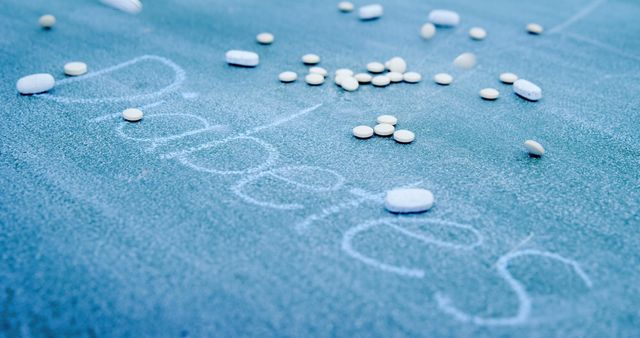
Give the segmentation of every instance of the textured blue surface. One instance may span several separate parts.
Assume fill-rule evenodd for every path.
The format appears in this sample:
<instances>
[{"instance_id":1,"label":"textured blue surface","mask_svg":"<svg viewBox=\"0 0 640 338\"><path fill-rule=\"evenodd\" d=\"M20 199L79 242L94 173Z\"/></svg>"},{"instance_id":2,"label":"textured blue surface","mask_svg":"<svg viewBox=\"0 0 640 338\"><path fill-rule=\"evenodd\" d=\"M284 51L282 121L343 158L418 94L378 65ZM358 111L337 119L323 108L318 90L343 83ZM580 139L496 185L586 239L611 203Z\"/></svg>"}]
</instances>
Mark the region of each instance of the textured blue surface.
<instances>
[{"instance_id":1,"label":"textured blue surface","mask_svg":"<svg viewBox=\"0 0 640 338\"><path fill-rule=\"evenodd\" d=\"M335 9L336 1L175 0L149 1L140 16L129 16L87 0L3 0L0 9L0 337L291 336L381 336L640 337L640 132L640 24L640 3L634 0L497 1L386 1L383 19L364 23ZM322 67L362 69L367 62L401 56L426 79L417 85L399 84L382 89L366 86L347 94L331 83L312 88L299 81L285 86L277 81L279 71L305 72L299 56L310 52L322 55ZM435 208L421 215L397 216L384 211L380 193L405 184L432 189L437 199ZM359 142L349 134L353 125L370 124L380 113L397 115L401 126L416 132L416 142L406 146L381 137ZM461 27L440 31L432 41L421 41L418 32L430 9L445 7L461 13ZM48 96L18 96L14 81L35 72L51 72L60 83ZM545 98L535 104L518 98L496 77L509 70L542 86ZM227 49L249 49L262 55L259 68L229 68L222 59ZM74 60L86 61L94 76L64 81L63 63ZM451 68L452 58L465 51L476 52L480 64L465 73ZM539 140L548 152L541 160L527 157L520 145L526 138ZM140 124L126 124L117 113L130 106L144 107L146 116ZM52 31L39 30L36 19L49 11L59 19ZM472 26L484 26L490 34L484 42L471 41L465 33ZM442 70L457 78L450 87L439 87L429 79ZM482 101L477 93L483 87L496 87L503 95L495 102ZM254 35L262 31L273 31L277 41L271 46L256 45ZM522 31L527 22L540 22L548 31L539 37Z\"/></svg>"}]
</instances>

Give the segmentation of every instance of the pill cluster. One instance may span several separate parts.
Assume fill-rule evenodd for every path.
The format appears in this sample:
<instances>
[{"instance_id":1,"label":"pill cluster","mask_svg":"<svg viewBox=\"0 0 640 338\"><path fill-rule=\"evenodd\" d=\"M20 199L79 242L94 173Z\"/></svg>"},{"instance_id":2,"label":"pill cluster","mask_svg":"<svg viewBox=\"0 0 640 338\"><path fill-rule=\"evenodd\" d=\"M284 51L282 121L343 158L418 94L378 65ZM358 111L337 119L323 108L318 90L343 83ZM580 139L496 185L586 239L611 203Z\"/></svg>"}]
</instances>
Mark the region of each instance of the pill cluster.
<instances>
[{"instance_id":1,"label":"pill cluster","mask_svg":"<svg viewBox=\"0 0 640 338\"><path fill-rule=\"evenodd\" d=\"M359 19L364 21L369 20L374 20L380 18L384 13L384 9L382 5L378 4L368 4L358 8L358 15ZM352 3L347 1L343 1L338 3L338 10L344 13L348 13L353 11L355 9L355 5Z\"/></svg>"},{"instance_id":2,"label":"pill cluster","mask_svg":"<svg viewBox=\"0 0 640 338\"><path fill-rule=\"evenodd\" d=\"M359 139L367 139L375 135L383 137L388 137L392 135L395 141L399 143L405 144L413 142L415 139L415 134L411 131L402 129L400 130L396 130L396 126L398 121L396 117L391 115L379 115L376 120L377 124L372 128L370 126L364 125L357 126L352 129L352 134Z\"/></svg>"}]
</instances>

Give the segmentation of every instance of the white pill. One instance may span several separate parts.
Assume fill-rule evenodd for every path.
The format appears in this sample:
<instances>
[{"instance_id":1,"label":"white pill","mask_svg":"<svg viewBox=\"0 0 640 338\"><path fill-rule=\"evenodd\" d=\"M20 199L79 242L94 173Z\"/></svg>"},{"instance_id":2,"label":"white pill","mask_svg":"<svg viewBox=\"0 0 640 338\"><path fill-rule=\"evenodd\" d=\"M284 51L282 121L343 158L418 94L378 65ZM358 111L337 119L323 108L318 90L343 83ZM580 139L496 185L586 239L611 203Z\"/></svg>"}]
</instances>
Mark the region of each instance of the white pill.
<instances>
[{"instance_id":1,"label":"white pill","mask_svg":"<svg viewBox=\"0 0 640 338\"><path fill-rule=\"evenodd\" d=\"M515 81L513 85L514 92L520 96L528 100L532 101L536 101L542 98L542 89L533 83L523 79L518 79L520 80Z\"/></svg>"},{"instance_id":2,"label":"white pill","mask_svg":"<svg viewBox=\"0 0 640 338\"><path fill-rule=\"evenodd\" d=\"M375 86L380 87L384 87L390 84L390 80L388 76L384 75L373 76L371 83Z\"/></svg>"},{"instance_id":3,"label":"white pill","mask_svg":"<svg viewBox=\"0 0 640 338\"><path fill-rule=\"evenodd\" d=\"M429 40L430 39L434 37L436 33L436 28L434 24L430 23L425 23L421 28L420 34L422 38Z\"/></svg>"},{"instance_id":4,"label":"white pill","mask_svg":"<svg viewBox=\"0 0 640 338\"><path fill-rule=\"evenodd\" d=\"M396 83L403 81L403 77L404 78L402 73L392 71L392 72L387 73L387 77L389 78L391 82Z\"/></svg>"},{"instance_id":5,"label":"white pill","mask_svg":"<svg viewBox=\"0 0 640 338\"><path fill-rule=\"evenodd\" d=\"M43 73L39 73L26 76L19 79L16 84L16 88L20 93L25 95L34 94L45 92L53 88L55 84L55 80L51 74Z\"/></svg>"},{"instance_id":6,"label":"white pill","mask_svg":"<svg viewBox=\"0 0 640 338\"><path fill-rule=\"evenodd\" d=\"M467 70L473 68L476 64L476 58L475 54L467 52L461 54L454 59L453 64L458 68Z\"/></svg>"},{"instance_id":7,"label":"white pill","mask_svg":"<svg viewBox=\"0 0 640 338\"><path fill-rule=\"evenodd\" d=\"M404 59L400 57L393 57L392 59L388 60L386 68L388 69L392 72L397 72L403 74L406 72L407 65Z\"/></svg>"},{"instance_id":8,"label":"white pill","mask_svg":"<svg viewBox=\"0 0 640 338\"><path fill-rule=\"evenodd\" d=\"M544 155L545 151L544 147L539 143L533 140L526 140L523 145L529 154L532 156L540 157L540 156Z\"/></svg>"},{"instance_id":9,"label":"white pill","mask_svg":"<svg viewBox=\"0 0 640 338\"><path fill-rule=\"evenodd\" d=\"M371 20L380 18L383 14L384 13L383 6L379 4L371 4L373 5L368 5L360 7L359 10L359 18L362 20Z\"/></svg>"},{"instance_id":10,"label":"white pill","mask_svg":"<svg viewBox=\"0 0 640 338\"><path fill-rule=\"evenodd\" d=\"M291 71L287 71L280 73L278 77L280 81L286 83L293 82L297 80L297 75L295 72Z\"/></svg>"},{"instance_id":11,"label":"white pill","mask_svg":"<svg viewBox=\"0 0 640 338\"><path fill-rule=\"evenodd\" d=\"M448 10L437 9L431 11L428 16L428 20L434 24L438 26L443 26L447 27L456 26L459 24L460 20L458 13Z\"/></svg>"},{"instance_id":12,"label":"white pill","mask_svg":"<svg viewBox=\"0 0 640 338\"><path fill-rule=\"evenodd\" d=\"M507 84L513 84L514 82L518 80L518 76L516 74L506 72L508 73L501 73L499 77L500 81Z\"/></svg>"},{"instance_id":13,"label":"white pill","mask_svg":"<svg viewBox=\"0 0 640 338\"><path fill-rule=\"evenodd\" d=\"M141 11L143 7L142 3L138 0L100 0L104 4L110 6L114 8L130 14L136 14Z\"/></svg>"},{"instance_id":14,"label":"white pill","mask_svg":"<svg viewBox=\"0 0 640 338\"><path fill-rule=\"evenodd\" d=\"M327 70L321 67L313 67L309 68L309 73L314 73L319 74L325 77L326 77L327 73Z\"/></svg>"},{"instance_id":15,"label":"white pill","mask_svg":"<svg viewBox=\"0 0 640 338\"><path fill-rule=\"evenodd\" d=\"M51 28L55 25L56 21L56 20L55 16L48 14L44 15L43 15L39 18L38 22L40 26L46 29L50 29Z\"/></svg>"},{"instance_id":16,"label":"white pill","mask_svg":"<svg viewBox=\"0 0 640 338\"><path fill-rule=\"evenodd\" d=\"M231 65L241 66L248 67L256 67L259 63L259 58L258 54L249 51L237 50L231 50L227 51L225 55L227 63Z\"/></svg>"},{"instance_id":17,"label":"white pill","mask_svg":"<svg viewBox=\"0 0 640 338\"><path fill-rule=\"evenodd\" d=\"M527 32L531 34L538 35L543 33L544 29L542 26L536 23L531 23L526 26L526 28Z\"/></svg>"},{"instance_id":18,"label":"white pill","mask_svg":"<svg viewBox=\"0 0 640 338\"><path fill-rule=\"evenodd\" d=\"M373 128L372 128L368 126L363 125L352 128L352 132L353 134L356 138L365 139L372 137L374 132Z\"/></svg>"},{"instance_id":19,"label":"white pill","mask_svg":"<svg viewBox=\"0 0 640 338\"><path fill-rule=\"evenodd\" d=\"M370 83L372 79L372 77L370 74L364 73L357 73L359 74L355 74L354 76L359 83L364 84Z\"/></svg>"},{"instance_id":20,"label":"white pill","mask_svg":"<svg viewBox=\"0 0 640 338\"><path fill-rule=\"evenodd\" d=\"M498 98L499 96L499 91L493 88L485 88L481 90L480 90L479 94L483 99L488 100L494 100Z\"/></svg>"},{"instance_id":21,"label":"white pill","mask_svg":"<svg viewBox=\"0 0 640 338\"><path fill-rule=\"evenodd\" d=\"M338 3L338 9L343 12L349 12L353 11L354 8L354 4L350 2L346 1L343 1Z\"/></svg>"},{"instance_id":22,"label":"white pill","mask_svg":"<svg viewBox=\"0 0 640 338\"><path fill-rule=\"evenodd\" d=\"M389 136L393 134L395 130L395 128L392 124L381 123L374 126L374 131L376 135L381 136Z\"/></svg>"},{"instance_id":23,"label":"white pill","mask_svg":"<svg viewBox=\"0 0 640 338\"><path fill-rule=\"evenodd\" d=\"M369 62L366 67L369 72L374 73L380 73L384 72L385 68L385 65L379 62Z\"/></svg>"},{"instance_id":24,"label":"white pill","mask_svg":"<svg viewBox=\"0 0 640 338\"><path fill-rule=\"evenodd\" d=\"M258 34L256 37L256 39L258 43L267 45L273 43L275 38L273 34L266 32L265 32Z\"/></svg>"},{"instance_id":25,"label":"white pill","mask_svg":"<svg viewBox=\"0 0 640 338\"><path fill-rule=\"evenodd\" d=\"M349 77L349 75L344 74L342 75L337 75L334 77L334 81L336 85L341 86L342 82L345 78Z\"/></svg>"},{"instance_id":26,"label":"white pill","mask_svg":"<svg viewBox=\"0 0 640 338\"><path fill-rule=\"evenodd\" d=\"M359 87L359 82L354 77L350 76L344 76L344 79L342 80L340 85L341 85L344 90L349 91L354 91L358 89Z\"/></svg>"},{"instance_id":27,"label":"white pill","mask_svg":"<svg viewBox=\"0 0 640 338\"><path fill-rule=\"evenodd\" d=\"M131 122L135 122L140 121L143 117L143 113L140 109L134 108L127 108L129 109L125 109L122 113L122 117L127 121Z\"/></svg>"},{"instance_id":28,"label":"white pill","mask_svg":"<svg viewBox=\"0 0 640 338\"><path fill-rule=\"evenodd\" d=\"M399 188L387 192L385 199L385 208L389 211L395 213L417 213L426 211L432 208L434 203L434 195L428 190L420 188Z\"/></svg>"},{"instance_id":29,"label":"white pill","mask_svg":"<svg viewBox=\"0 0 640 338\"><path fill-rule=\"evenodd\" d=\"M325 77L319 74L313 73L311 73L305 76L305 82L310 85L320 85L324 83L325 79Z\"/></svg>"},{"instance_id":30,"label":"white pill","mask_svg":"<svg viewBox=\"0 0 640 338\"><path fill-rule=\"evenodd\" d=\"M344 68L342 68L335 71L335 76L345 75L348 76L353 76L354 74L354 72L352 70Z\"/></svg>"},{"instance_id":31,"label":"white pill","mask_svg":"<svg viewBox=\"0 0 640 338\"><path fill-rule=\"evenodd\" d=\"M472 39L477 40L481 40L485 39L487 35L486 30L480 27L474 27L469 30L469 35Z\"/></svg>"},{"instance_id":32,"label":"white pill","mask_svg":"<svg viewBox=\"0 0 640 338\"><path fill-rule=\"evenodd\" d=\"M320 62L320 58L318 55L314 54L307 54L302 56L302 61L305 64L316 64Z\"/></svg>"},{"instance_id":33,"label":"white pill","mask_svg":"<svg viewBox=\"0 0 640 338\"><path fill-rule=\"evenodd\" d=\"M417 83L421 81L422 79L422 75L416 72L406 72L403 77L404 81L410 83Z\"/></svg>"},{"instance_id":34,"label":"white pill","mask_svg":"<svg viewBox=\"0 0 640 338\"><path fill-rule=\"evenodd\" d=\"M393 133L394 140L398 142L399 143L410 143L414 141L415 139L415 134L412 132L408 130L398 130Z\"/></svg>"},{"instance_id":35,"label":"white pill","mask_svg":"<svg viewBox=\"0 0 640 338\"><path fill-rule=\"evenodd\" d=\"M377 117L376 122L379 124L388 124L394 126L397 124L397 119L395 116L391 115L381 115Z\"/></svg>"},{"instance_id":36,"label":"white pill","mask_svg":"<svg viewBox=\"0 0 640 338\"><path fill-rule=\"evenodd\" d=\"M66 75L73 76L77 76L85 74L87 71L87 67L86 63L80 62L69 62L64 65L64 72Z\"/></svg>"},{"instance_id":37,"label":"white pill","mask_svg":"<svg viewBox=\"0 0 640 338\"><path fill-rule=\"evenodd\" d=\"M453 78L450 74L444 73L438 73L433 78L435 83L442 85L448 85L452 83L453 82Z\"/></svg>"}]
</instances>

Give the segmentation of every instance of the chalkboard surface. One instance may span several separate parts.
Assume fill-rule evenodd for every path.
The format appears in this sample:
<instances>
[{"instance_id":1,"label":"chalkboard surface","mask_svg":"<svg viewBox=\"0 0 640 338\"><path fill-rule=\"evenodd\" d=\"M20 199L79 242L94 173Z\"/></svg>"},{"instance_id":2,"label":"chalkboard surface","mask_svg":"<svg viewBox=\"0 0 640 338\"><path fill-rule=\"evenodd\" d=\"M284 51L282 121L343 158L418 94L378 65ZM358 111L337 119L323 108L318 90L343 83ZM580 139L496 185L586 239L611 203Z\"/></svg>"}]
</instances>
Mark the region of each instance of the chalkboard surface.
<instances>
[{"instance_id":1,"label":"chalkboard surface","mask_svg":"<svg viewBox=\"0 0 640 338\"><path fill-rule=\"evenodd\" d=\"M552 337L640 337L640 38L640 3L631 0L445 1L379 0L386 12L379 20L360 22L356 13L339 13L335 1L175 0L147 1L140 15L128 15L90 0L3 0L0 7L0 337L290 337L401 337L405 336ZM333 84L333 70L346 67L362 72L367 62L384 60L401 55L424 81L377 88L367 85L349 94ZM436 207L423 214L397 215L384 211L383 200L386 190L409 185L432 190ZM396 115L400 127L414 131L417 140L405 146L383 137L357 141L350 133L354 125L372 125L379 114ZM448 8L461 14L460 26L439 31L431 41L422 40L418 32L433 8ZM53 73L58 85L48 94L21 97L14 87L19 77L39 72ZM516 96L497 76L508 70L541 86L543 99L532 103ZM310 87L301 80L308 69L299 60L306 53L317 53L331 74L324 86ZM232 48L258 52L262 61L257 68L231 67L224 62L224 53ZM476 53L479 65L467 71L454 69L451 61L463 51ZM90 73L81 77L64 77L62 65L75 60L87 62ZM528 157L521 145L526 139L538 140L548 151L541 159ZM139 106L146 115L140 123L123 122L120 111ZM58 23L48 32L37 25L39 15L53 13ZM482 101L477 91L490 86L502 92L497 101ZM277 39L270 47L255 43L256 33L272 31ZM441 71L456 77L451 86L439 86L430 79ZM281 84L276 76L286 69L299 73L298 82ZM472 41L466 32L475 25L488 31L485 41ZM543 35L527 35L524 26L533 21L546 27Z\"/></svg>"}]
</instances>

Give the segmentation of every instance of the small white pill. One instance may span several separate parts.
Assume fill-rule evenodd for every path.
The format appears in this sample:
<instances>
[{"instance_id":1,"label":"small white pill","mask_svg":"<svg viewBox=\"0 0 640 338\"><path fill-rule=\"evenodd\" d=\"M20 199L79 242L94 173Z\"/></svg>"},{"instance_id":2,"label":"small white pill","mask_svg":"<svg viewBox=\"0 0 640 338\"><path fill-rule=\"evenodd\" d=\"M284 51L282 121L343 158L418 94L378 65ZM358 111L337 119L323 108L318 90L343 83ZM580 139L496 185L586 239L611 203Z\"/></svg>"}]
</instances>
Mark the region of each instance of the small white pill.
<instances>
[{"instance_id":1,"label":"small white pill","mask_svg":"<svg viewBox=\"0 0 640 338\"><path fill-rule=\"evenodd\" d=\"M488 100L494 100L498 98L499 96L499 91L493 88L485 88L481 90L480 90L479 94L483 99Z\"/></svg>"},{"instance_id":2,"label":"small white pill","mask_svg":"<svg viewBox=\"0 0 640 338\"><path fill-rule=\"evenodd\" d=\"M110 6L114 8L130 14L136 14L141 11L143 7L142 3L138 0L100 0L104 4Z\"/></svg>"},{"instance_id":3,"label":"small white pill","mask_svg":"<svg viewBox=\"0 0 640 338\"><path fill-rule=\"evenodd\" d=\"M472 39L477 40L481 40L485 39L487 35L486 30L480 27L474 27L469 30L469 35Z\"/></svg>"},{"instance_id":4,"label":"small white pill","mask_svg":"<svg viewBox=\"0 0 640 338\"><path fill-rule=\"evenodd\" d=\"M140 109L134 108L128 108L123 111L122 114L123 119L130 122L135 122L140 121L143 117L143 113Z\"/></svg>"},{"instance_id":5,"label":"small white pill","mask_svg":"<svg viewBox=\"0 0 640 338\"><path fill-rule=\"evenodd\" d=\"M266 32L265 32L258 34L256 37L256 39L258 43L267 45L273 43L275 39L273 34Z\"/></svg>"},{"instance_id":6,"label":"small white pill","mask_svg":"<svg viewBox=\"0 0 640 338\"><path fill-rule=\"evenodd\" d=\"M438 26L450 27L459 25L460 19L459 14L453 11L447 10L437 9L431 11L428 16L428 20L434 24Z\"/></svg>"},{"instance_id":7,"label":"small white pill","mask_svg":"<svg viewBox=\"0 0 640 338\"><path fill-rule=\"evenodd\" d=\"M527 151L531 156L539 157L543 155L544 155L545 151L544 147L539 143L533 140L526 140L523 145Z\"/></svg>"},{"instance_id":8,"label":"small white pill","mask_svg":"<svg viewBox=\"0 0 640 338\"><path fill-rule=\"evenodd\" d=\"M16 86L17 90L22 94L27 95L40 93L45 92L51 89L55 86L55 80L51 74L43 73L39 73L26 76L21 78L17 81Z\"/></svg>"},{"instance_id":9,"label":"small white pill","mask_svg":"<svg viewBox=\"0 0 640 338\"><path fill-rule=\"evenodd\" d=\"M536 101L542 98L542 89L533 83L523 79L518 79L520 80L515 81L513 85L514 92L520 96L528 100L532 101Z\"/></svg>"},{"instance_id":10,"label":"small white pill","mask_svg":"<svg viewBox=\"0 0 640 338\"><path fill-rule=\"evenodd\" d=\"M297 75L295 72L291 71L287 71L280 73L278 77L280 81L286 83L293 82L297 80Z\"/></svg>"},{"instance_id":11,"label":"small white pill","mask_svg":"<svg viewBox=\"0 0 640 338\"><path fill-rule=\"evenodd\" d=\"M380 123L375 126L374 127L374 131L376 135L381 136L389 136L393 134L395 130L395 128L393 125L384 123Z\"/></svg>"},{"instance_id":12,"label":"small white pill","mask_svg":"<svg viewBox=\"0 0 640 338\"><path fill-rule=\"evenodd\" d=\"M543 33L544 29L542 26L536 23L531 23L526 26L526 28L527 32L531 34L538 35Z\"/></svg>"},{"instance_id":13,"label":"small white pill","mask_svg":"<svg viewBox=\"0 0 640 338\"><path fill-rule=\"evenodd\" d=\"M392 72L387 73L387 77L389 78L391 82L396 83L403 81L403 77L404 78L402 73L392 71Z\"/></svg>"},{"instance_id":14,"label":"small white pill","mask_svg":"<svg viewBox=\"0 0 640 338\"><path fill-rule=\"evenodd\" d=\"M359 18L362 20L372 20L380 18L383 15L384 11L383 6L379 4L371 4L373 5L368 5L360 7L359 10Z\"/></svg>"},{"instance_id":15,"label":"small white pill","mask_svg":"<svg viewBox=\"0 0 640 338\"><path fill-rule=\"evenodd\" d=\"M377 117L376 122L379 124L388 124L394 126L397 124L397 119L395 116L391 115L381 115Z\"/></svg>"},{"instance_id":16,"label":"small white pill","mask_svg":"<svg viewBox=\"0 0 640 338\"><path fill-rule=\"evenodd\" d=\"M249 51L237 50L231 50L227 51L225 55L227 63L231 65L249 67L256 67L259 63L259 58L258 54Z\"/></svg>"},{"instance_id":17,"label":"small white pill","mask_svg":"<svg viewBox=\"0 0 640 338\"><path fill-rule=\"evenodd\" d=\"M39 25L43 28L48 29L52 28L55 25L56 21L56 17L50 14L46 14L41 16L38 21Z\"/></svg>"},{"instance_id":18,"label":"small white pill","mask_svg":"<svg viewBox=\"0 0 640 338\"><path fill-rule=\"evenodd\" d=\"M346 1L343 1L338 3L338 9L343 12L349 12L353 11L354 8L354 4L350 2Z\"/></svg>"},{"instance_id":19,"label":"small white pill","mask_svg":"<svg viewBox=\"0 0 640 338\"><path fill-rule=\"evenodd\" d=\"M316 64L320 62L320 58L318 55L314 54L307 54L302 56L302 62L305 64Z\"/></svg>"},{"instance_id":20,"label":"small white pill","mask_svg":"<svg viewBox=\"0 0 640 338\"><path fill-rule=\"evenodd\" d=\"M327 70L321 67L313 67L309 68L309 73L314 73L319 74L325 77L326 77L327 73Z\"/></svg>"},{"instance_id":21,"label":"small white pill","mask_svg":"<svg viewBox=\"0 0 640 338\"><path fill-rule=\"evenodd\" d=\"M345 78L349 77L349 75L343 74L341 75L337 75L334 77L334 81L336 85L341 86L342 82Z\"/></svg>"},{"instance_id":22,"label":"small white pill","mask_svg":"<svg viewBox=\"0 0 640 338\"><path fill-rule=\"evenodd\" d=\"M398 142L399 143L410 143L414 141L415 139L415 134L412 132L408 130L398 130L393 133L394 140Z\"/></svg>"},{"instance_id":23,"label":"small white pill","mask_svg":"<svg viewBox=\"0 0 640 338\"><path fill-rule=\"evenodd\" d=\"M385 65L379 62L369 62L366 67L369 72L374 73L380 73L384 72L385 68Z\"/></svg>"},{"instance_id":24,"label":"small white pill","mask_svg":"<svg viewBox=\"0 0 640 338\"><path fill-rule=\"evenodd\" d=\"M395 213L417 213L426 211L432 208L435 200L433 194L428 190L420 188L399 188L387 192L385 199L385 208L389 211Z\"/></svg>"},{"instance_id":25,"label":"small white pill","mask_svg":"<svg viewBox=\"0 0 640 338\"><path fill-rule=\"evenodd\" d=\"M87 71L87 67L86 63L80 62L69 62L64 65L64 72L66 75L73 76L77 76L85 74Z\"/></svg>"},{"instance_id":26,"label":"small white pill","mask_svg":"<svg viewBox=\"0 0 640 338\"><path fill-rule=\"evenodd\" d=\"M370 127L365 125L361 125L353 128L352 131L353 134L356 138L365 139L369 138L373 136L374 130Z\"/></svg>"},{"instance_id":27,"label":"small white pill","mask_svg":"<svg viewBox=\"0 0 640 338\"><path fill-rule=\"evenodd\" d=\"M341 85L344 90L349 91L354 91L358 89L359 87L359 83L354 77L350 76L344 76L344 78L341 82Z\"/></svg>"},{"instance_id":28,"label":"small white pill","mask_svg":"<svg viewBox=\"0 0 640 338\"><path fill-rule=\"evenodd\" d=\"M386 68L390 70L392 72L397 72L403 74L406 72L407 65L404 59L400 57L393 57L392 59L388 60L388 62Z\"/></svg>"},{"instance_id":29,"label":"small white pill","mask_svg":"<svg viewBox=\"0 0 640 338\"><path fill-rule=\"evenodd\" d=\"M516 74L506 72L508 73L501 73L499 77L500 81L507 84L513 84L514 82L518 80L518 76Z\"/></svg>"},{"instance_id":30,"label":"small white pill","mask_svg":"<svg viewBox=\"0 0 640 338\"><path fill-rule=\"evenodd\" d=\"M319 74L313 73L311 73L305 76L305 82L310 85L320 85L324 83L325 79L325 77Z\"/></svg>"},{"instance_id":31,"label":"small white pill","mask_svg":"<svg viewBox=\"0 0 640 338\"><path fill-rule=\"evenodd\" d=\"M367 84L371 82L372 78L373 77L369 74L365 73L357 73L359 74L355 74L354 76L359 83L363 84Z\"/></svg>"},{"instance_id":32,"label":"small white pill","mask_svg":"<svg viewBox=\"0 0 640 338\"><path fill-rule=\"evenodd\" d=\"M417 83L421 81L422 79L422 75L416 72L406 72L403 77L404 81L408 83Z\"/></svg>"},{"instance_id":33,"label":"small white pill","mask_svg":"<svg viewBox=\"0 0 640 338\"><path fill-rule=\"evenodd\" d=\"M452 83L453 82L453 78L450 74L444 73L438 73L433 78L435 83L442 85L448 85Z\"/></svg>"},{"instance_id":34,"label":"small white pill","mask_svg":"<svg viewBox=\"0 0 640 338\"><path fill-rule=\"evenodd\" d=\"M375 86L380 87L384 87L390 84L390 80L388 76L384 75L373 76L371 83Z\"/></svg>"},{"instance_id":35,"label":"small white pill","mask_svg":"<svg viewBox=\"0 0 640 338\"><path fill-rule=\"evenodd\" d=\"M422 38L428 40L434 37L436 33L436 28L434 24L430 23L425 23L421 28L420 34Z\"/></svg>"},{"instance_id":36,"label":"small white pill","mask_svg":"<svg viewBox=\"0 0 640 338\"><path fill-rule=\"evenodd\" d=\"M454 59L453 64L458 68L467 70L473 68L476 64L476 58L475 54L467 52L461 54Z\"/></svg>"},{"instance_id":37,"label":"small white pill","mask_svg":"<svg viewBox=\"0 0 640 338\"><path fill-rule=\"evenodd\" d=\"M344 68L342 68L335 71L335 75L336 77L341 75L352 76L354 75L354 72L352 70Z\"/></svg>"}]
</instances>

